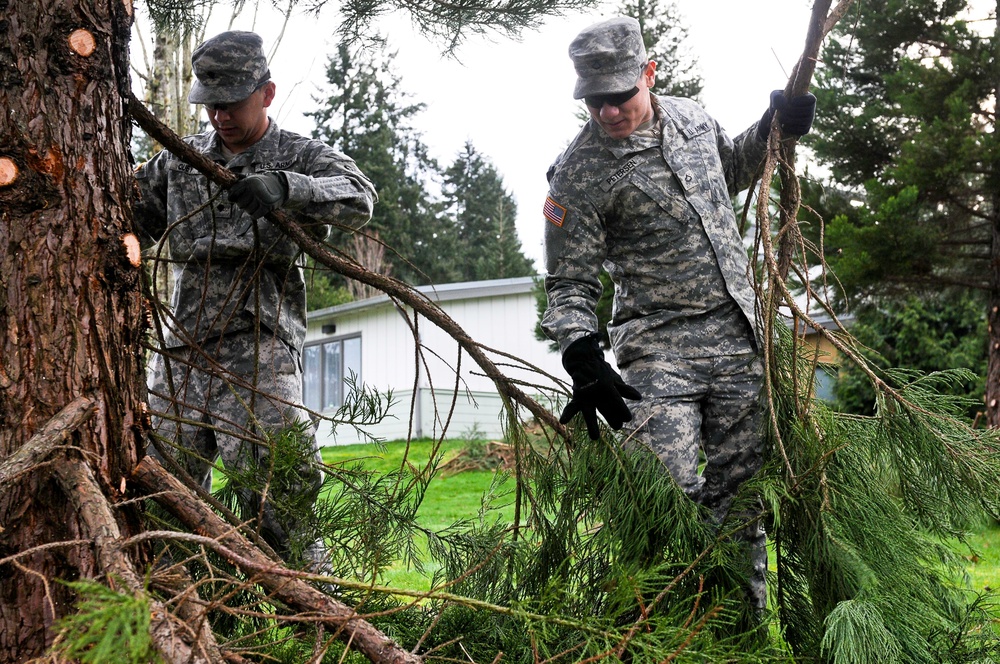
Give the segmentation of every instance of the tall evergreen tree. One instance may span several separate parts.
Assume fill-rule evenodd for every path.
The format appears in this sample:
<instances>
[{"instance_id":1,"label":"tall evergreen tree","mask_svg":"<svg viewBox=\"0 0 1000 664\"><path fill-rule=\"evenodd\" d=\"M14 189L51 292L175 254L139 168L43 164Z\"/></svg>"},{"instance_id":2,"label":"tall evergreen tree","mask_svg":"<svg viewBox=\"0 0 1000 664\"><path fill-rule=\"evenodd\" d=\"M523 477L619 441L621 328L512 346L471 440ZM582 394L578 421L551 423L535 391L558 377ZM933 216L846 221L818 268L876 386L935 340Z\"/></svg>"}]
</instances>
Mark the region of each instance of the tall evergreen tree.
<instances>
[{"instance_id":1,"label":"tall evergreen tree","mask_svg":"<svg viewBox=\"0 0 1000 664\"><path fill-rule=\"evenodd\" d=\"M428 185L440 177L440 169L411 123L414 116L423 110L424 104L411 102L392 69L395 54L384 47L355 51L341 43L336 54L329 59L326 74L327 88L317 111L305 114L317 122L313 135L352 157L374 183L379 196L372 222L363 230L370 235L377 231L386 248L385 259L395 276L413 284L449 282L456 279L452 229L442 217L443 206L429 194ZM350 253L346 237L333 239L341 248Z\"/></svg>"},{"instance_id":2,"label":"tall evergreen tree","mask_svg":"<svg viewBox=\"0 0 1000 664\"><path fill-rule=\"evenodd\" d=\"M454 224L460 260L456 261L460 279L467 280L497 279L534 275L536 271L531 261L522 252L515 225L517 206L512 196L504 187L502 179L495 167L468 141L453 163L444 173L444 197L448 212Z\"/></svg>"},{"instance_id":3,"label":"tall evergreen tree","mask_svg":"<svg viewBox=\"0 0 1000 664\"><path fill-rule=\"evenodd\" d=\"M981 35L963 18L968 9L966 0L875 0L859 4L856 15L828 45L822 59L826 65L818 74L819 113L811 141L819 159L830 166L835 180L855 187L867 204L855 215L839 215L831 221L825 242L829 259L846 290L857 298L932 293L946 287L986 293L989 320L990 355L986 397L990 425L1000 426L1000 224L1000 138L996 133L995 98L1000 81L997 34Z\"/></svg>"},{"instance_id":4,"label":"tall evergreen tree","mask_svg":"<svg viewBox=\"0 0 1000 664\"><path fill-rule=\"evenodd\" d=\"M981 293L946 293L940 296L879 300L872 306L861 307L851 328L851 334L863 345L872 364L883 369L904 368L927 373L956 369L968 370L967 378L942 387L944 394L970 397L965 414L973 420L982 409L986 368L986 334ZM869 415L875 411L876 396L868 380L857 366L848 364L843 367L836 388L837 404L843 411Z\"/></svg>"}]
</instances>

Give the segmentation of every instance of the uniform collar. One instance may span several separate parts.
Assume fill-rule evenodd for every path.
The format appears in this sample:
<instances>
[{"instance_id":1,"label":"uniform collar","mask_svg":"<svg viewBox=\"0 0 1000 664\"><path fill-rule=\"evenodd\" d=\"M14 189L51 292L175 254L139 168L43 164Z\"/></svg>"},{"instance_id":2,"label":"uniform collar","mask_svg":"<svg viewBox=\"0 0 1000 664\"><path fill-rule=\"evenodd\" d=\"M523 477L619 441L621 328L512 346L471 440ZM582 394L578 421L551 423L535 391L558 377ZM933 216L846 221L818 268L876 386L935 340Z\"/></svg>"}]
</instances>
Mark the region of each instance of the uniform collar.
<instances>
[{"instance_id":1,"label":"uniform collar","mask_svg":"<svg viewBox=\"0 0 1000 664\"><path fill-rule=\"evenodd\" d=\"M593 119L589 120L594 126L594 131L600 143L618 159L624 158L624 156L662 145L666 145L675 132L671 123L665 121L667 117L663 107L655 95L651 95L652 102L655 106L653 123L654 127L658 126L658 131L650 132L634 133L624 139L614 139L607 135Z\"/></svg>"}]
</instances>

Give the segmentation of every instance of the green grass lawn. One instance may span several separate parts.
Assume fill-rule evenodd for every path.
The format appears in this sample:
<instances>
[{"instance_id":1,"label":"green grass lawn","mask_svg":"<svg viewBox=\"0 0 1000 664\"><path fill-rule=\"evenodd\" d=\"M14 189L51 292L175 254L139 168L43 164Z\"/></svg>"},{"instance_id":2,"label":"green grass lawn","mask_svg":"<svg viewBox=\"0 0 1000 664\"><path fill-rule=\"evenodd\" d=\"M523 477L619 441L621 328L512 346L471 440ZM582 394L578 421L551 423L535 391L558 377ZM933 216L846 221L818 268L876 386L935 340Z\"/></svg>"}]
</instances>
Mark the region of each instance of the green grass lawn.
<instances>
[{"instance_id":1,"label":"green grass lawn","mask_svg":"<svg viewBox=\"0 0 1000 664\"><path fill-rule=\"evenodd\" d=\"M970 536L969 540L973 553L969 553L963 548L959 548L968 561L966 568L969 575L972 589L981 592L987 590L1000 590L1000 524L993 523L984 526Z\"/></svg>"},{"instance_id":2,"label":"green grass lawn","mask_svg":"<svg viewBox=\"0 0 1000 664\"><path fill-rule=\"evenodd\" d=\"M484 497L488 495L494 480L494 471L483 470L438 475L430 484L418 512L417 522L423 527L435 532L443 530L462 520L475 518L481 509ZM382 452L376 445L353 445L322 448L323 462L334 466L361 460L367 469L385 472L398 470L404 462L404 455L407 462L418 469L423 469L434 450L435 442L426 440L412 441L408 450L405 443L397 442L387 444ZM413 590L428 589L431 574L438 569L439 565L428 562L423 573L407 568L401 564L393 567L383 580L386 585ZM467 443L455 440L442 442L437 451L443 465L460 454ZM500 516L512 521L514 512L511 496L502 496L493 504ZM513 483L509 481L498 490L500 494L511 491ZM426 553L426 541L418 540L417 545Z\"/></svg>"},{"instance_id":3,"label":"green grass lawn","mask_svg":"<svg viewBox=\"0 0 1000 664\"><path fill-rule=\"evenodd\" d=\"M494 472L484 471L464 471L457 474L437 477L432 481L418 512L419 525L434 531L440 531L463 519L474 519L478 513L494 479ZM322 448L323 461L333 465L363 459L366 467L383 472L399 469L405 454L409 463L419 468L426 464L434 446L432 441L420 440L411 443L408 452L405 443L388 443L382 451L373 445L358 445ZM1000 525L991 523L972 533L968 540L973 552L956 544L956 550L968 560L967 569L972 590L979 591L1000 589ZM400 567L393 569L386 579L388 585L402 588L423 589L428 587L428 576ZM444 464L458 455L464 447L465 441L444 441L438 450ZM497 502L504 506L498 513L513 521L512 495L506 495ZM512 492L513 486L509 480L500 491ZM431 566L425 571L429 575L435 568Z\"/></svg>"}]
</instances>

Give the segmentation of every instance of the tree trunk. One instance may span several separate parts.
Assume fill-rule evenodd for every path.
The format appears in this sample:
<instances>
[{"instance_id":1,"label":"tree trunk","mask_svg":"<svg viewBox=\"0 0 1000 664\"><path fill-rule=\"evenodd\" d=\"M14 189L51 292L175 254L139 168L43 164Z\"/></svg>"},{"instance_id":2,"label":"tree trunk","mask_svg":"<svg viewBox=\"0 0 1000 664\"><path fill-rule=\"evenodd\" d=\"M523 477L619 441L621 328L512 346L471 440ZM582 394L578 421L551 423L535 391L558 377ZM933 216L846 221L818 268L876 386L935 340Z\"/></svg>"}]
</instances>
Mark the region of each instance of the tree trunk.
<instances>
[{"instance_id":1,"label":"tree trunk","mask_svg":"<svg viewBox=\"0 0 1000 664\"><path fill-rule=\"evenodd\" d=\"M988 178L989 201L992 207L992 225L988 322L988 338L989 342L987 375L985 391L986 421L991 428L1000 428L1000 186L1000 141L997 137L998 128L994 120L994 127L988 139L994 141L993 160ZM1000 98L1000 0L996 5L993 61L994 83L994 100Z\"/></svg>"},{"instance_id":2,"label":"tree trunk","mask_svg":"<svg viewBox=\"0 0 1000 664\"><path fill-rule=\"evenodd\" d=\"M193 73L191 64L192 42L201 38L189 30L179 31L174 33L158 32L155 36L152 68L147 81L145 100L155 116L181 136L197 133L201 108L188 104L187 95L193 81Z\"/></svg>"},{"instance_id":3,"label":"tree trunk","mask_svg":"<svg viewBox=\"0 0 1000 664\"><path fill-rule=\"evenodd\" d=\"M988 323L988 338L989 342L987 375L985 391L986 423L991 428L1000 428L1000 216L997 212L1000 201L1000 194L995 192L991 197L994 208L992 228L990 281Z\"/></svg>"},{"instance_id":4,"label":"tree trunk","mask_svg":"<svg viewBox=\"0 0 1000 664\"><path fill-rule=\"evenodd\" d=\"M95 414L66 435L62 444L75 446L109 502L116 503L136 462L142 428L136 414L145 392L140 341L143 331L138 258L125 250L131 226L128 203L132 181L128 151L131 131L124 109L129 88L128 45L131 4L129 0L4 0L0 32L0 239L0 461L10 458L66 406L82 396L94 402ZM95 578L102 569L92 544L73 544L88 528L45 463L14 476L0 496L0 559L43 545L64 541L68 544L27 553L0 569L0 662L20 662L42 654L52 640L52 622L72 610L73 593L54 579ZM119 528L126 536L139 530L135 512L130 508L115 510Z\"/></svg>"}]
</instances>

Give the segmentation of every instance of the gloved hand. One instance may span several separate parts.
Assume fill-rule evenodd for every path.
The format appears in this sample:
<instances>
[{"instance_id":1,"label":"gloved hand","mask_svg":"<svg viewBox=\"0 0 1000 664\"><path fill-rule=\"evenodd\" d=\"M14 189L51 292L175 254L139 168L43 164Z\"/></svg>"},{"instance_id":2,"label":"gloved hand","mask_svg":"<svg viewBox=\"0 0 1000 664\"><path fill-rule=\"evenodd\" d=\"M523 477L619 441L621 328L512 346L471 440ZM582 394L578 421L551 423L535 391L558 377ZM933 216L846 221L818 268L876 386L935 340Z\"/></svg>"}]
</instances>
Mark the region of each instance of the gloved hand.
<instances>
[{"instance_id":1,"label":"gloved hand","mask_svg":"<svg viewBox=\"0 0 1000 664\"><path fill-rule=\"evenodd\" d=\"M598 440L600 431L596 414L598 409L611 427L616 430L621 429L624 423L632 420L632 414L623 399L640 400L642 395L633 387L625 383L621 377L605 360L596 335L589 335L573 342L564 352L562 360L563 366L573 379L573 390L571 399L560 417L560 423L567 424L576 413L582 413L591 439Z\"/></svg>"},{"instance_id":2,"label":"gloved hand","mask_svg":"<svg viewBox=\"0 0 1000 664\"><path fill-rule=\"evenodd\" d=\"M283 173L279 172L266 172L249 175L239 180L230 187L228 194L229 201L237 205L249 214L252 218L257 219L263 216L284 204L287 200L289 193L287 180Z\"/></svg>"},{"instance_id":3,"label":"gloved hand","mask_svg":"<svg viewBox=\"0 0 1000 664\"><path fill-rule=\"evenodd\" d=\"M758 124L757 135L761 140L766 140L769 132L773 115L777 111L782 130L786 135L799 137L808 134L815 115L816 97L810 93L789 99L786 98L781 90L773 90L770 96L770 105Z\"/></svg>"}]
</instances>

